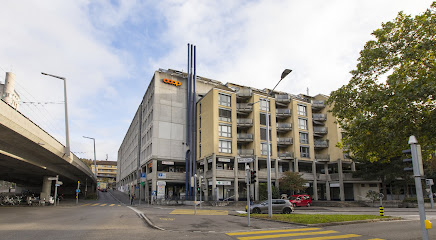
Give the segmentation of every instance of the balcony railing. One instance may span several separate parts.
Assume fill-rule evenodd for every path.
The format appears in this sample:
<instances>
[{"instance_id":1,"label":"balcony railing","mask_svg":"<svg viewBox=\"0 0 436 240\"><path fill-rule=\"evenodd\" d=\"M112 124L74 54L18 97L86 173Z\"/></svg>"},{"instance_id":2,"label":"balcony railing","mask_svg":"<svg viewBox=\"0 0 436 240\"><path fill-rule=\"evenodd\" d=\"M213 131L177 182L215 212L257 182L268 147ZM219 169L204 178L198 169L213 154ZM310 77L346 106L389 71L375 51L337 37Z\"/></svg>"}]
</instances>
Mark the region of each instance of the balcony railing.
<instances>
[{"instance_id":1,"label":"balcony railing","mask_svg":"<svg viewBox=\"0 0 436 240\"><path fill-rule=\"evenodd\" d=\"M330 156L327 154L315 154L315 157L316 161L321 162L329 162L330 160Z\"/></svg>"},{"instance_id":2,"label":"balcony railing","mask_svg":"<svg viewBox=\"0 0 436 240\"><path fill-rule=\"evenodd\" d=\"M276 117L279 118L286 118L291 116L291 110L289 109L276 109Z\"/></svg>"},{"instance_id":3,"label":"balcony railing","mask_svg":"<svg viewBox=\"0 0 436 240\"><path fill-rule=\"evenodd\" d=\"M237 127L251 127L253 124L253 119L249 118L238 118L237 121Z\"/></svg>"},{"instance_id":4,"label":"balcony railing","mask_svg":"<svg viewBox=\"0 0 436 240\"><path fill-rule=\"evenodd\" d=\"M244 157L249 156L253 156L254 154L254 150L252 149L238 149L237 152L239 156Z\"/></svg>"},{"instance_id":5,"label":"balcony railing","mask_svg":"<svg viewBox=\"0 0 436 240\"><path fill-rule=\"evenodd\" d=\"M329 141L327 140L315 140L314 143L314 147L317 148L328 148L329 144Z\"/></svg>"},{"instance_id":6,"label":"balcony railing","mask_svg":"<svg viewBox=\"0 0 436 240\"><path fill-rule=\"evenodd\" d=\"M276 102L279 103L289 103L291 99L289 95L287 94L276 94L275 97Z\"/></svg>"},{"instance_id":7,"label":"balcony railing","mask_svg":"<svg viewBox=\"0 0 436 240\"><path fill-rule=\"evenodd\" d=\"M277 145L281 146L288 145L292 145L293 143L293 139L291 138L277 138Z\"/></svg>"},{"instance_id":8,"label":"balcony railing","mask_svg":"<svg viewBox=\"0 0 436 240\"><path fill-rule=\"evenodd\" d=\"M314 133L317 134L327 134L328 132L328 128L326 127L314 127Z\"/></svg>"},{"instance_id":9,"label":"balcony railing","mask_svg":"<svg viewBox=\"0 0 436 240\"><path fill-rule=\"evenodd\" d=\"M236 94L237 97L240 98L248 98L252 96L252 89L248 88L240 88L238 92Z\"/></svg>"},{"instance_id":10,"label":"balcony railing","mask_svg":"<svg viewBox=\"0 0 436 240\"><path fill-rule=\"evenodd\" d=\"M326 105L324 100L312 100L312 108L320 109L325 108Z\"/></svg>"},{"instance_id":11,"label":"balcony railing","mask_svg":"<svg viewBox=\"0 0 436 240\"><path fill-rule=\"evenodd\" d=\"M278 157L282 159L294 159L294 153L292 152L280 152L279 154L278 152Z\"/></svg>"},{"instance_id":12,"label":"balcony railing","mask_svg":"<svg viewBox=\"0 0 436 240\"><path fill-rule=\"evenodd\" d=\"M277 123L277 131L281 132L284 131L288 131L292 130L292 124L290 123Z\"/></svg>"},{"instance_id":13,"label":"balcony railing","mask_svg":"<svg viewBox=\"0 0 436 240\"><path fill-rule=\"evenodd\" d=\"M242 112L251 112L253 108L253 106L247 103L237 103L237 111Z\"/></svg>"},{"instance_id":14,"label":"balcony railing","mask_svg":"<svg viewBox=\"0 0 436 240\"><path fill-rule=\"evenodd\" d=\"M325 114L314 113L313 115L312 113L312 119L315 121L326 121L327 119L327 115Z\"/></svg>"},{"instance_id":15,"label":"balcony railing","mask_svg":"<svg viewBox=\"0 0 436 240\"><path fill-rule=\"evenodd\" d=\"M253 134L243 133L238 133L237 136L237 141L240 142L252 142L253 140Z\"/></svg>"}]
</instances>

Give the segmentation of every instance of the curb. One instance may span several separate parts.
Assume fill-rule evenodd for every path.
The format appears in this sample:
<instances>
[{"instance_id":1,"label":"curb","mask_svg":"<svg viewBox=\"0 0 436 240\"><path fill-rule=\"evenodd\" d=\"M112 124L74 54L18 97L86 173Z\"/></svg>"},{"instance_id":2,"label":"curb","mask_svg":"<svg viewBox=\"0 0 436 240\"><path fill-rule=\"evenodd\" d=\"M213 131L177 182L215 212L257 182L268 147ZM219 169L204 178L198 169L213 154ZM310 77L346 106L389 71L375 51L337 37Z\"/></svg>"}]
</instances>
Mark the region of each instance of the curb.
<instances>
[{"instance_id":1,"label":"curb","mask_svg":"<svg viewBox=\"0 0 436 240\"><path fill-rule=\"evenodd\" d=\"M137 213L140 218L144 219L147 224L152 227L158 230L165 231L165 229L159 227L153 224L143 213L136 209L132 207L128 206L126 206Z\"/></svg>"}]
</instances>

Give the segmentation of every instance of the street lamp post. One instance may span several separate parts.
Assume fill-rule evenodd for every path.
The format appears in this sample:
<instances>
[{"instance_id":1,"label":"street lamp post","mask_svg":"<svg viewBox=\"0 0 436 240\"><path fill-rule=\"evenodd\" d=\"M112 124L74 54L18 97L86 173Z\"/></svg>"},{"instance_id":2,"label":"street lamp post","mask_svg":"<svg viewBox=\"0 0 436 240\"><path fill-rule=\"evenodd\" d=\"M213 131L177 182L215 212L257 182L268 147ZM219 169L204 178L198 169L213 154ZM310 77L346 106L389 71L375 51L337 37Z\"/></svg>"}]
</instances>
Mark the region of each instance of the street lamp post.
<instances>
[{"instance_id":1,"label":"street lamp post","mask_svg":"<svg viewBox=\"0 0 436 240\"><path fill-rule=\"evenodd\" d=\"M68 112L67 95L66 78L54 75L41 72L42 75L46 75L52 77L60 79L64 81L64 94L65 118L65 122L66 138L66 142L65 153L68 158L70 155L70 149L69 136L68 117Z\"/></svg>"},{"instance_id":2,"label":"street lamp post","mask_svg":"<svg viewBox=\"0 0 436 240\"><path fill-rule=\"evenodd\" d=\"M96 161L96 157L95 142L95 138L94 138L83 136L85 138L92 139L94 144L94 171L95 171L94 173L96 178L97 178L97 174Z\"/></svg>"},{"instance_id":3,"label":"street lamp post","mask_svg":"<svg viewBox=\"0 0 436 240\"><path fill-rule=\"evenodd\" d=\"M269 116L267 111L266 118L266 130L267 150L267 181L268 201L268 217L271 218L272 216L272 196L271 177L271 161L270 156L271 148L270 150L269 127ZM293 71L289 69L285 69L281 74L281 78L274 88L269 92L266 98L268 103L269 102L268 100L271 95L280 82L290 73ZM260 100L256 102L251 104L252 105L256 104L256 103L260 102ZM268 107L267 110L270 111L270 107Z\"/></svg>"}]
</instances>

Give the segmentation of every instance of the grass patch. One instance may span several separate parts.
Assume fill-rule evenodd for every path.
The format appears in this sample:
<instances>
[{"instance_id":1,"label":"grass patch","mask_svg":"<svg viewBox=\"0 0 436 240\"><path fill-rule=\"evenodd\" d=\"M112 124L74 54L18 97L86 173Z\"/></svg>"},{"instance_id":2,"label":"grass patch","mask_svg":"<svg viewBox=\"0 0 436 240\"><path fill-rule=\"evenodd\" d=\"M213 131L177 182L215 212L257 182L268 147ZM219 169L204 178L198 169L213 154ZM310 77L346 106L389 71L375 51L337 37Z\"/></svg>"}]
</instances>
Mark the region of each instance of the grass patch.
<instances>
[{"instance_id":1,"label":"grass patch","mask_svg":"<svg viewBox=\"0 0 436 240\"><path fill-rule=\"evenodd\" d=\"M388 216L366 215L347 215L333 214L329 215L319 214L273 214L271 219L281 221L293 223L308 224L317 224L324 223L341 222L352 221L365 220L380 219L391 218ZM268 214L250 214L251 217L256 218L268 218ZM246 216L246 214L239 214L242 216Z\"/></svg>"}]
</instances>

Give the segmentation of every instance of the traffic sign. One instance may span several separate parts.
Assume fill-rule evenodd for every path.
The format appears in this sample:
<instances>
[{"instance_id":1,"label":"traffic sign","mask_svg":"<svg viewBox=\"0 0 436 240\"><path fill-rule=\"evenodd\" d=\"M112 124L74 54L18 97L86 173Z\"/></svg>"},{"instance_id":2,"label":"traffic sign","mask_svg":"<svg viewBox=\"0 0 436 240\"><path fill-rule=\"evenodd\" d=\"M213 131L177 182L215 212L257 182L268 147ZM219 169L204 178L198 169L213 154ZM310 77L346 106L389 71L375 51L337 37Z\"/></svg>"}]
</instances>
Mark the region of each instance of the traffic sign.
<instances>
[{"instance_id":1,"label":"traffic sign","mask_svg":"<svg viewBox=\"0 0 436 240\"><path fill-rule=\"evenodd\" d=\"M239 158L238 161L238 163L249 163L253 162L253 158Z\"/></svg>"},{"instance_id":2,"label":"traffic sign","mask_svg":"<svg viewBox=\"0 0 436 240\"><path fill-rule=\"evenodd\" d=\"M47 179L50 181L57 180L57 177L48 177Z\"/></svg>"},{"instance_id":3,"label":"traffic sign","mask_svg":"<svg viewBox=\"0 0 436 240\"><path fill-rule=\"evenodd\" d=\"M78 189L77 188L76 193L79 193L80 191L80 189Z\"/></svg>"},{"instance_id":4,"label":"traffic sign","mask_svg":"<svg viewBox=\"0 0 436 240\"><path fill-rule=\"evenodd\" d=\"M56 184L58 186L62 185L64 183L61 181L57 181Z\"/></svg>"}]
</instances>

